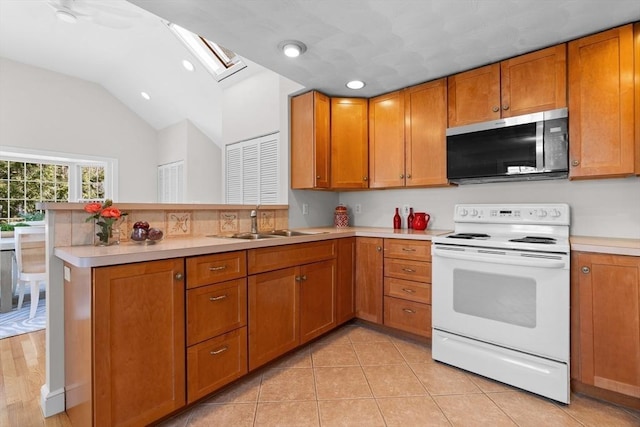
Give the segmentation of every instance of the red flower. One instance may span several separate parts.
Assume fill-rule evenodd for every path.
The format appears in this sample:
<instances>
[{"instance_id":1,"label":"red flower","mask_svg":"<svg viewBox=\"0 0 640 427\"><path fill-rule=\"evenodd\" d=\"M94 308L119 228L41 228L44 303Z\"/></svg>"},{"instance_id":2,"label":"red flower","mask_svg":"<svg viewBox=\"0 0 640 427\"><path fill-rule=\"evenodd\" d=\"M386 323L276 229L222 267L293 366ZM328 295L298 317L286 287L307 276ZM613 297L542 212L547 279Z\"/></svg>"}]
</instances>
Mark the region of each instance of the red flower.
<instances>
[{"instance_id":1,"label":"red flower","mask_svg":"<svg viewBox=\"0 0 640 427\"><path fill-rule=\"evenodd\" d=\"M113 218L117 219L121 217L122 215L121 211L117 208L113 207L107 207L99 214L103 217L108 218Z\"/></svg>"},{"instance_id":2,"label":"red flower","mask_svg":"<svg viewBox=\"0 0 640 427\"><path fill-rule=\"evenodd\" d=\"M93 214L95 214L101 211L102 207L102 203L98 202L93 202L86 204L84 207L85 212Z\"/></svg>"}]
</instances>

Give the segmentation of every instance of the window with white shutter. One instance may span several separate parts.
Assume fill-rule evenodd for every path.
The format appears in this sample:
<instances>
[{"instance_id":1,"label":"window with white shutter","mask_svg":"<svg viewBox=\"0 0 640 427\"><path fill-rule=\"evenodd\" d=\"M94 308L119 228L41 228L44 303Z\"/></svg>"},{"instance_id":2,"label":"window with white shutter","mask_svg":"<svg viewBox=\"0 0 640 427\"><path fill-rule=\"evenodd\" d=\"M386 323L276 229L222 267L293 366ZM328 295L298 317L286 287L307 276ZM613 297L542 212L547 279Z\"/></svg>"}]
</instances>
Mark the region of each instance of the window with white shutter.
<instances>
[{"instance_id":1,"label":"window with white shutter","mask_svg":"<svg viewBox=\"0 0 640 427\"><path fill-rule=\"evenodd\" d=\"M279 179L279 132L264 136L232 144L226 146L226 153L225 160L226 164L225 195L226 203L233 204L244 204L253 205L276 204L280 202Z\"/></svg>"},{"instance_id":2,"label":"window with white shutter","mask_svg":"<svg viewBox=\"0 0 640 427\"><path fill-rule=\"evenodd\" d=\"M161 203L180 203L184 201L184 180L183 176L184 172L184 161L175 162L158 166L158 201Z\"/></svg>"}]
</instances>

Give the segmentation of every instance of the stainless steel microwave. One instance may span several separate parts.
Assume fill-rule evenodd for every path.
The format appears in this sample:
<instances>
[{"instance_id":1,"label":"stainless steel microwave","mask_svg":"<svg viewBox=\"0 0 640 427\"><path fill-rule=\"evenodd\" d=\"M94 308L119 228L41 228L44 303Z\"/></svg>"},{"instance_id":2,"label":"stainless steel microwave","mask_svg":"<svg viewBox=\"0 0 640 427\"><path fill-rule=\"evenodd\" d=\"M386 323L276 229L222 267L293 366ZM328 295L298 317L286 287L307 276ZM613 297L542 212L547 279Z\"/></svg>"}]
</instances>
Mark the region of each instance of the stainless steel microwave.
<instances>
[{"instance_id":1,"label":"stainless steel microwave","mask_svg":"<svg viewBox=\"0 0 640 427\"><path fill-rule=\"evenodd\" d=\"M474 183L568 178L568 116L566 108L553 110L447 129L447 176L450 182L461 184Z\"/></svg>"}]
</instances>

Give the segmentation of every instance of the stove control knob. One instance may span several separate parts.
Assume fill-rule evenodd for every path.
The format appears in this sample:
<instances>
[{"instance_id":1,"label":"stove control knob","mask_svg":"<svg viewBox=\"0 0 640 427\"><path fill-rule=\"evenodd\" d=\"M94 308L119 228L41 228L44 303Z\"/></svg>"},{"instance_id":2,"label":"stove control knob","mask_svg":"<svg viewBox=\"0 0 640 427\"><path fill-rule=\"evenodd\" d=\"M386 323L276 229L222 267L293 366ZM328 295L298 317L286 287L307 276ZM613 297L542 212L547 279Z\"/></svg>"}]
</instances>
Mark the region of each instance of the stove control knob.
<instances>
[{"instance_id":1,"label":"stove control knob","mask_svg":"<svg viewBox=\"0 0 640 427\"><path fill-rule=\"evenodd\" d=\"M540 218L545 218L547 215L547 211L542 209L540 209L539 211L538 209L537 216Z\"/></svg>"},{"instance_id":2,"label":"stove control knob","mask_svg":"<svg viewBox=\"0 0 640 427\"><path fill-rule=\"evenodd\" d=\"M471 216L476 216L478 215L478 211L477 209L473 209L471 212Z\"/></svg>"},{"instance_id":3,"label":"stove control knob","mask_svg":"<svg viewBox=\"0 0 640 427\"><path fill-rule=\"evenodd\" d=\"M557 209L553 209L551 212L551 217L557 218L561 216L561 212Z\"/></svg>"},{"instance_id":4,"label":"stove control knob","mask_svg":"<svg viewBox=\"0 0 640 427\"><path fill-rule=\"evenodd\" d=\"M463 208L461 208L459 214L460 212L460 216L464 216L463 217L467 215L468 213L467 209Z\"/></svg>"}]
</instances>

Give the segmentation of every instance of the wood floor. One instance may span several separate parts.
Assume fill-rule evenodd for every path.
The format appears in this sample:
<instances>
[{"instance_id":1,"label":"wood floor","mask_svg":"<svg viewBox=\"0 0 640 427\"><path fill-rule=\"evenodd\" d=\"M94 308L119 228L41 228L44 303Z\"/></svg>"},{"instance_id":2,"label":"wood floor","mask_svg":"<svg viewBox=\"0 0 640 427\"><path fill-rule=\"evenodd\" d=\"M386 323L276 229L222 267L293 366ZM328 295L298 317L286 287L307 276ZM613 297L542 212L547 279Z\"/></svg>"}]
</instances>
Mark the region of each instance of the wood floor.
<instances>
[{"instance_id":1,"label":"wood floor","mask_svg":"<svg viewBox=\"0 0 640 427\"><path fill-rule=\"evenodd\" d=\"M56 426L71 427L71 423L65 413L46 418L43 416L40 406L40 388L45 382L45 330L21 335L0 340L0 427L15 427Z\"/></svg>"}]
</instances>

